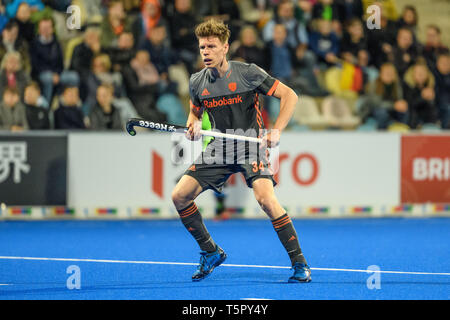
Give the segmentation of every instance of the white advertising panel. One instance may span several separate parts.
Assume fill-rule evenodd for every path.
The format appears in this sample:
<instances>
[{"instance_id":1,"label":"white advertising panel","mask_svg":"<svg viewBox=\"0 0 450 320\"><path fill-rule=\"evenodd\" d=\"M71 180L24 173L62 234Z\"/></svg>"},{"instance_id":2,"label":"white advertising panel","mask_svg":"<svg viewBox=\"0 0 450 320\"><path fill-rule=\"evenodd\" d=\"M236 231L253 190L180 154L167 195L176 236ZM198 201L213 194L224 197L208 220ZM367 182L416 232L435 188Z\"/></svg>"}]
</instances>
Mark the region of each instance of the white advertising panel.
<instances>
[{"instance_id":1,"label":"white advertising panel","mask_svg":"<svg viewBox=\"0 0 450 320\"><path fill-rule=\"evenodd\" d=\"M134 137L121 133L73 133L69 135L68 194L68 206L78 208L83 207L90 208L100 215L112 213L126 216L149 215L156 211L161 216L176 216L171 200L171 191L180 177L201 150L201 142L191 143L186 141L183 136L160 133L149 133L143 132ZM320 207L357 206L376 206L395 205L400 203L400 135L384 133L377 134L351 133L288 133L283 134L280 146L273 154L278 154L278 162L273 162L273 167L278 170L275 175L279 183L275 190L282 205L295 214L310 207L320 211ZM229 180L224 190L227 195L226 204L238 213L243 213L247 217L261 216L261 212L249 189L239 173ZM215 203L212 190L200 195L197 201L198 206L203 209L205 216L213 216Z\"/></svg>"}]
</instances>

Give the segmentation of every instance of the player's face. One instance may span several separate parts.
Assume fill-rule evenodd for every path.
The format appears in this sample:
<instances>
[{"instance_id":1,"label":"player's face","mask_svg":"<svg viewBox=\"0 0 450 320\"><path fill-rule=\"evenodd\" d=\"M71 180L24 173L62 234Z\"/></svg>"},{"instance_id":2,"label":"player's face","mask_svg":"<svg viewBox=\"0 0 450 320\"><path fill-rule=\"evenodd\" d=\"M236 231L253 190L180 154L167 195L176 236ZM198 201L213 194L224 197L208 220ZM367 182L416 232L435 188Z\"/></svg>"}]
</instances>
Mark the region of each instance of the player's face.
<instances>
[{"instance_id":1,"label":"player's face","mask_svg":"<svg viewBox=\"0 0 450 320\"><path fill-rule=\"evenodd\" d=\"M207 68L214 68L219 66L223 61L226 56L229 47L228 43L223 43L216 37L209 37L205 38L199 38L199 45L200 53L202 60Z\"/></svg>"}]
</instances>

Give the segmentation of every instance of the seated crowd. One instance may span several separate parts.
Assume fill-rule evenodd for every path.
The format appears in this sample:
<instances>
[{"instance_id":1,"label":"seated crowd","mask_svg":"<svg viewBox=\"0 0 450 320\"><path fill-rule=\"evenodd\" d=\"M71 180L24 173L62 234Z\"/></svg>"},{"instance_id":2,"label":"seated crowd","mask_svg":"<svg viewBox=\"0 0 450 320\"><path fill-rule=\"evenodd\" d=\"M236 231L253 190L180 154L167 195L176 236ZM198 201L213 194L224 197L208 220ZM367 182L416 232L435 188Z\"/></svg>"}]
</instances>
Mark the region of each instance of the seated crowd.
<instances>
[{"instance_id":1,"label":"seated crowd","mask_svg":"<svg viewBox=\"0 0 450 320\"><path fill-rule=\"evenodd\" d=\"M418 12L414 6L405 6L399 14L393 0L376 1L370 0L239 0L2 0L0 4L0 129L12 131L58 129L122 130L124 122L131 117L140 117L182 125L186 122L189 106L189 75L203 69L194 32L195 25L209 18L221 19L231 28L229 59L256 64L295 90L300 98L289 128L296 130L319 129L419 130L423 128L450 129L450 49L442 43L440 26L431 24L421 31L418 27ZM279 100L269 97L261 97L264 122L269 129L279 112ZM379 26L368 28L366 9L371 4L378 5L381 13ZM80 11L80 29L69 26L67 8L75 4Z\"/></svg>"}]
</instances>

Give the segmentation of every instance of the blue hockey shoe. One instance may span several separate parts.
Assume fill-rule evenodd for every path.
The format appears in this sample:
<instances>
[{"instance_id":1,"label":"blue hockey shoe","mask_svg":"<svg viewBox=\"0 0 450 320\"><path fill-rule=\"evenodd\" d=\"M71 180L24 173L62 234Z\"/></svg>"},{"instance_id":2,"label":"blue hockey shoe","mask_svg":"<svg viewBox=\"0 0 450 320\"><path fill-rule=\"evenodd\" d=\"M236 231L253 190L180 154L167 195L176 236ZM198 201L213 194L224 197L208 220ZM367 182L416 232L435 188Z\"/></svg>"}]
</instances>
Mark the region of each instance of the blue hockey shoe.
<instances>
[{"instance_id":1,"label":"blue hockey shoe","mask_svg":"<svg viewBox=\"0 0 450 320\"><path fill-rule=\"evenodd\" d=\"M209 253L205 251L200 252L201 257L200 258L200 262L196 271L192 276L192 281L198 281L202 280L212 273L213 269L218 266L224 262L227 256L223 249L218 246L217 247L216 251Z\"/></svg>"},{"instance_id":2,"label":"blue hockey shoe","mask_svg":"<svg viewBox=\"0 0 450 320\"><path fill-rule=\"evenodd\" d=\"M309 266L305 264L301 263L295 263L292 268L293 270L294 268L294 275L290 277L288 281L289 283L310 282L311 280L311 271Z\"/></svg>"}]
</instances>

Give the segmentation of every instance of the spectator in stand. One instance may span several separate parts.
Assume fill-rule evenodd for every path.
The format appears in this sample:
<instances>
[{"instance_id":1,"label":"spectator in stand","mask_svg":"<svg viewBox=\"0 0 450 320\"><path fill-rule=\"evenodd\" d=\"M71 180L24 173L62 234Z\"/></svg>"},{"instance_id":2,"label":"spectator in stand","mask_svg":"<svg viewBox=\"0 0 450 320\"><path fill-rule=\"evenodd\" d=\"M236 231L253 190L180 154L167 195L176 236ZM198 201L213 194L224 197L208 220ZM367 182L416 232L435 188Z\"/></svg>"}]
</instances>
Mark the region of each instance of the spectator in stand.
<instances>
[{"instance_id":1,"label":"spectator in stand","mask_svg":"<svg viewBox=\"0 0 450 320\"><path fill-rule=\"evenodd\" d=\"M21 103L19 93L16 88L6 88L3 93L2 100L0 104L0 130L21 131L28 130L29 127L28 124L24 105Z\"/></svg>"},{"instance_id":2,"label":"spectator in stand","mask_svg":"<svg viewBox=\"0 0 450 320\"><path fill-rule=\"evenodd\" d=\"M413 34L411 30L407 28L399 28L397 35L397 42L393 49L392 53L389 58L390 61L393 62L396 67L400 77L403 77L408 68L412 66L415 62L419 56L419 51L418 47L414 43L413 38Z\"/></svg>"},{"instance_id":3,"label":"spectator in stand","mask_svg":"<svg viewBox=\"0 0 450 320\"><path fill-rule=\"evenodd\" d=\"M348 22L341 44L340 50L341 58L346 61L352 64L357 65L366 66L368 62L369 58L368 53L368 47L367 40L364 34L363 26L361 20L356 17Z\"/></svg>"},{"instance_id":4,"label":"spectator in stand","mask_svg":"<svg viewBox=\"0 0 450 320\"><path fill-rule=\"evenodd\" d=\"M90 27L86 29L83 38L83 42L76 46L73 51L72 58L70 64L70 70L77 72L80 78L80 96L83 102L86 100L88 93L88 89L87 85L89 76L91 71L91 67L94 56L98 55L101 51L100 36L100 30L95 27Z\"/></svg>"},{"instance_id":5,"label":"spectator in stand","mask_svg":"<svg viewBox=\"0 0 450 320\"><path fill-rule=\"evenodd\" d=\"M118 40L120 35L125 32L133 32L135 40L139 38L139 32L136 28L137 24L132 16L127 16L124 10L123 2L119 0L110 0L108 3L108 9L106 17L103 18L100 28L101 28L101 45L103 49L107 50L113 48L117 48L118 44Z\"/></svg>"},{"instance_id":6,"label":"spectator in stand","mask_svg":"<svg viewBox=\"0 0 450 320\"><path fill-rule=\"evenodd\" d=\"M280 23L275 25L274 28L272 40L267 43L265 49L266 53L264 55L268 60L268 67L267 72L284 83L290 85L291 77L293 74L293 58L294 50L287 41L287 31L285 25ZM278 117L279 109L279 101L268 97L263 97L264 105L272 122Z\"/></svg>"},{"instance_id":7,"label":"spectator in stand","mask_svg":"<svg viewBox=\"0 0 450 320\"><path fill-rule=\"evenodd\" d=\"M290 80L290 84L293 89L301 94L302 94L314 97L322 97L326 96L330 94L327 90L322 87L319 81L319 71L316 67L317 61L314 54L310 51L299 45L295 50L293 62L293 75Z\"/></svg>"},{"instance_id":8,"label":"spectator in stand","mask_svg":"<svg viewBox=\"0 0 450 320\"><path fill-rule=\"evenodd\" d=\"M436 82L435 88L436 98L436 104L439 112L439 116L441 123L441 127L444 129L450 129L450 53L443 53L438 56L436 66L433 70L434 75Z\"/></svg>"},{"instance_id":9,"label":"spectator in stand","mask_svg":"<svg viewBox=\"0 0 450 320\"><path fill-rule=\"evenodd\" d=\"M47 102L42 98L40 88L38 83L33 81L25 89L24 98L24 102L26 110L26 115L30 130L45 130L51 128L50 119L50 113Z\"/></svg>"},{"instance_id":10,"label":"spectator in stand","mask_svg":"<svg viewBox=\"0 0 450 320\"><path fill-rule=\"evenodd\" d=\"M106 84L101 84L97 89L96 100L96 104L92 109L90 115L90 128L94 130L122 130L122 123L119 109L114 106L114 87L110 85Z\"/></svg>"},{"instance_id":11,"label":"spectator in stand","mask_svg":"<svg viewBox=\"0 0 450 320\"><path fill-rule=\"evenodd\" d=\"M79 97L79 91L78 87L67 86L65 87L61 96L60 97L59 106L54 113L55 129L62 129L66 130L77 129L85 129L84 115L81 109L81 101Z\"/></svg>"},{"instance_id":12,"label":"spectator in stand","mask_svg":"<svg viewBox=\"0 0 450 320\"><path fill-rule=\"evenodd\" d=\"M237 49L235 49L232 55L232 60L239 60L248 63L253 63L264 69L268 68L267 58L265 56L264 48L263 44L258 41L258 34L256 29L250 25L242 27L241 31Z\"/></svg>"},{"instance_id":13,"label":"spectator in stand","mask_svg":"<svg viewBox=\"0 0 450 320\"><path fill-rule=\"evenodd\" d=\"M149 36L149 38L145 40L141 47L141 49L147 50L152 62L155 66L157 68L158 72L163 80L168 80L168 75L169 67L173 64L175 60L175 56L172 50L165 40L167 36L166 28L164 24L160 23L153 28Z\"/></svg>"},{"instance_id":14,"label":"spectator in stand","mask_svg":"<svg viewBox=\"0 0 450 320\"><path fill-rule=\"evenodd\" d=\"M418 24L418 13L415 7L411 5L406 5L403 9L401 16L397 21L397 27L398 29L403 28L407 28L411 30L413 34L414 41L416 41L417 32Z\"/></svg>"},{"instance_id":15,"label":"spectator in stand","mask_svg":"<svg viewBox=\"0 0 450 320\"><path fill-rule=\"evenodd\" d=\"M334 3L336 4L338 11L337 15L340 21L341 25L345 25L349 21L353 19L357 19L362 20L364 13L362 0L335 0Z\"/></svg>"},{"instance_id":16,"label":"spectator in stand","mask_svg":"<svg viewBox=\"0 0 450 320\"><path fill-rule=\"evenodd\" d=\"M101 34L99 29L95 27L88 27L84 33L83 38L83 42L74 47L74 48L70 64L70 69L76 71L79 75L81 80L86 80L87 76L90 71L92 60L94 56L100 53L101 49L100 36Z\"/></svg>"},{"instance_id":17,"label":"spectator in stand","mask_svg":"<svg viewBox=\"0 0 450 320\"><path fill-rule=\"evenodd\" d=\"M362 122L366 122L368 118L372 118L376 120L379 129L385 129L393 122L399 122L408 125L408 103L403 99L402 82L398 75L394 65L390 63L386 63L381 66L379 75L376 80L371 82L366 86L365 93L359 100L358 116L361 118Z\"/></svg>"},{"instance_id":18,"label":"spectator in stand","mask_svg":"<svg viewBox=\"0 0 450 320\"><path fill-rule=\"evenodd\" d=\"M426 37L424 46L423 51L423 55L425 58L430 69L434 69L436 66L437 57L442 54L449 53L449 48L442 43L441 36L441 29L436 25L432 24L427 26L426 31Z\"/></svg>"},{"instance_id":19,"label":"spectator in stand","mask_svg":"<svg viewBox=\"0 0 450 320\"><path fill-rule=\"evenodd\" d=\"M13 88L17 90L20 97L23 97L23 93L26 86L30 80L28 74L22 69L20 53L13 51L7 53L3 58L1 62L0 70L0 95L2 95L5 88Z\"/></svg>"},{"instance_id":20,"label":"spectator in stand","mask_svg":"<svg viewBox=\"0 0 450 320\"><path fill-rule=\"evenodd\" d=\"M339 61L338 57L339 51L339 40L336 34L332 30L332 26L330 20L320 19L317 22L317 31L313 31L310 33L309 46L310 50L316 55L320 69L324 69L334 65Z\"/></svg>"},{"instance_id":21,"label":"spectator in stand","mask_svg":"<svg viewBox=\"0 0 450 320\"><path fill-rule=\"evenodd\" d=\"M309 0L298 0L295 7L295 11L294 15L298 22L306 26L309 24L312 18L313 6L314 8L315 1Z\"/></svg>"},{"instance_id":22,"label":"spectator in stand","mask_svg":"<svg viewBox=\"0 0 450 320\"><path fill-rule=\"evenodd\" d=\"M230 39L229 38L230 43L234 42L239 34L241 28L243 24L243 19L241 19L241 14L236 0L223 0L219 1L215 0L193 0L196 14L201 17L206 21L211 19L215 19L223 22L227 25L231 32Z\"/></svg>"},{"instance_id":23,"label":"spectator in stand","mask_svg":"<svg viewBox=\"0 0 450 320\"><path fill-rule=\"evenodd\" d=\"M33 41L30 48L32 69L32 78L40 82L43 94L46 100L51 103L54 93L55 87L68 85L75 86L79 86L79 76L75 71L64 70L62 49L54 33L53 19L43 18L38 25L38 34Z\"/></svg>"},{"instance_id":24,"label":"spectator in stand","mask_svg":"<svg viewBox=\"0 0 450 320\"><path fill-rule=\"evenodd\" d=\"M289 44L292 48L296 48L299 44L306 45L308 44L308 36L305 25L299 23L295 17L294 12L294 5L292 1L288 0L281 0L277 7L276 12L275 18L269 21L263 28L262 33L263 41L267 43L273 40L274 34L274 29L276 24L282 24L285 26L287 33L287 40Z\"/></svg>"},{"instance_id":25,"label":"spectator in stand","mask_svg":"<svg viewBox=\"0 0 450 320\"><path fill-rule=\"evenodd\" d=\"M410 116L409 123L410 127L414 129L418 128L424 124L437 124L438 114L435 102L435 81L434 77L428 68L424 59L419 59L416 63L409 68L404 77L404 86L403 90L405 99L408 103Z\"/></svg>"},{"instance_id":26,"label":"spectator in stand","mask_svg":"<svg viewBox=\"0 0 450 320\"><path fill-rule=\"evenodd\" d=\"M20 53L24 70L29 74L31 70L31 65L29 51L29 46L25 41L18 37L19 29L17 22L13 20L7 23L1 34L2 35L0 45L0 62L7 52L16 51Z\"/></svg>"},{"instance_id":27,"label":"spectator in stand","mask_svg":"<svg viewBox=\"0 0 450 320\"><path fill-rule=\"evenodd\" d=\"M137 40L137 45L140 45L145 39L149 37L152 29L160 22L162 14L161 10L162 10L159 0L141 0L141 6L140 13L138 17L137 22L140 28L139 37ZM178 21L178 23L183 23L182 21Z\"/></svg>"},{"instance_id":28,"label":"spectator in stand","mask_svg":"<svg viewBox=\"0 0 450 320\"><path fill-rule=\"evenodd\" d=\"M118 40L118 44L117 48L111 48L105 52L109 55L112 65L112 69L117 72L120 72L123 67L128 64L135 55L137 50L135 48L135 43L133 33L129 32L124 32L119 36Z\"/></svg>"},{"instance_id":29,"label":"spectator in stand","mask_svg":"<svg viewBox=\"0 0 450 320\"><path fill-rule=\"evenodd\" d=\"M19 6L16 13L15 17L13 21L17 22L19 29L19 39L26 41L30 45L35 36L35 24L31 20L31 9L27 2L22 2Z\"/></svg>"},{"instance_id":30,"label":"spectator in stand","mask_svg":"<svg viewBox=\"0 0 450 320\"><path fill-rule=\"evenodd\" d=\"M191 0L175 0L173 16L168 17L171 43L173 49L177 54L177 59L181 61L185 66L189 74L194 73L194 67L198 54L198 42L193 31L198 22L197 18L193 12Z\"/></svg>"},{"instance_id":31,"label":"spectator in stand","mask_svg":"<svg viewBox=\"0 0 450 320\"><path fill-rule=\"evenodd\" d=\"M137 52L135 57L128 66L123 69L123 77L126 90L134 106L141 117L163 121L164 117L156 110L156 102L157 98L161 93L160 83L161 79L159 74L156 68L150 59L148 52L144 50L141 50Z\"/></svg>"},{"instance_id":32,"label":"spectator in stand","mask_svg":"<svg viewBox=\"0 0 450 320\"><path fill-rule=\"evenodd\" d=\"M287 40L287 32L286 27L282 24L276 24L274 27L273 37L271 41L266 45L266 50L267 52L266 57L269 57L269 73L276 78L285 83L289 83L289 81L293 73L293 48L289 44Z\"/></svg>"},{"instance_id":33,"label":"spectator in stand","mask_svg":"<svg viewBox=\"0 0 450 320\"><path fill-rule=\"evenodd\" d=\"M384 62L389 61L389 57L392 56L393 48L395 44L396 40L397 30L396 24L393 20L388 20L387 16L381 12L380 23L380 29L375 28L367 30L368 42L368 48L370 59L369 64L373 65L379 69Z\"/></svg>"},{"instance_id":34,"label":"spectator in stand","mask_svg":"<svg viewBox=\"0 0 450 320\"><path fill-rule=\"evenodd\" d=\"M314 5L312 13L312 20L317 20L322 19L331 22L332 29L336 35L341 36L342 32L342 26L340 22L340 18L339 13L340 11L337 3L333 0L318 0Z\"/></svg>"},{"instance_id":35,"label":"spectator in stand","mask_svg":"<svg viewBox=\"0 0 450 320\"><path fill-rule=\"evenodd\" d=\"M89 115L93 106L95 105L96 101L96 95L98 86L103 83L113 85L114 91L115 96L120 97L124 95L124 88L123 84L122 75L118 72L112 72L111 70L112 66L111 61L108 55L103 53L101 53L93 58L92 63L91 71L88 77L87 82L87 86L88 90L86 99L83 105L83 111L85 115Z\"/></svg>"}]
</instances>

